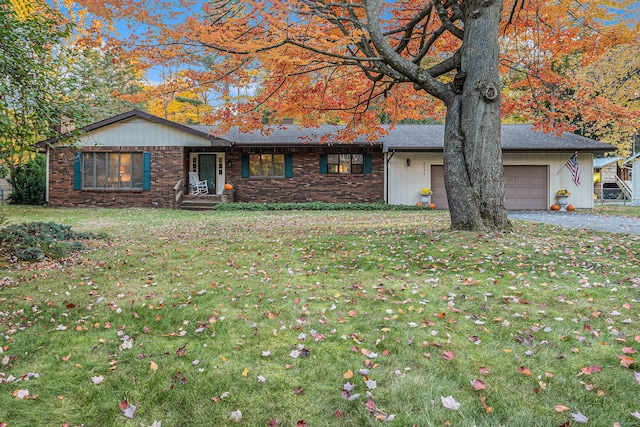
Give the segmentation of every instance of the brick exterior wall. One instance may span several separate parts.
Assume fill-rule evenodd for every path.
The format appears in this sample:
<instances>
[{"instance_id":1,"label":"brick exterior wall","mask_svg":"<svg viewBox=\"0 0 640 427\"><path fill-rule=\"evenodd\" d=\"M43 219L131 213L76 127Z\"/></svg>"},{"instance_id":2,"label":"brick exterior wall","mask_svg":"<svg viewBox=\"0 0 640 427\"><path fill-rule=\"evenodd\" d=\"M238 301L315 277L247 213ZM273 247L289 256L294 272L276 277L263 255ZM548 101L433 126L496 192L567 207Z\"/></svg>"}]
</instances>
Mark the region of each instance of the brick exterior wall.
<instances>
[{"instance_id":1,"label":"brick exterior wall","mask_svg":"<svg viewBox=\"0 0 640 427\"><path fill-rule=\"evenodd\" d=\"M372 203L382 200L384 196L384 159L381 152L369 151L372 158L372 174L320 174L319 164L321 150L301 150L293 152L293 178L241 178L242 163L240 152L226 153L226 162L231 162L232 166L226 168L226 181L234 184L234 197L236 202L279 203L304 202ZM173 208L174 193L173 188L180 178L184 180L184 194L188 194L188 186L189 148L172 146L164 147L83 147L81 151L120 151L125 152L138 151L151 152L151 187L150 191L132 190L74 190L74 147L63 147L51 149L49 160L49 198L48 205L52 207L152 207ZM323 150L322 152L336 152Z\"/></svg>"},{"instance_id":2,"label":"brick exterior wall","mask_svg":"<svg viewBox=\"0 0 640 427\"><path fill-rule=\"evenodd\" d=\"M49 154L49 195L48 206L55 207L111 207L115 208L130 207L154 207L167 208L173 208L174 193L173 189L179 179L185 179L186 175L184 167L184 147L178 146L164 146L160 147L83 147L81 151L118 152L151 152L151 187L150 191L132 190L74 190L74 159L75 147L62 147L50 149Z\"/></svg>"},{"instance_id":3,"label":"brick exterior wall","mask_svg":"<svg viewBox=\"0 0 640 427\"><path fill-rule=\"evenodd\" d=\"M320 174L320 151L293 151L293 178L242 178L241 171L241 153L232 152L226 154L226 161L232 163L232 167L226 169L226 181L234 184L235 202L281 203L296 202L372 203L381 201L384 197L384 158L381 152L369 151L372 158L372 174ZM336 152L331 150L322 150L327 153Z\"/></svg>"}]
</instances>

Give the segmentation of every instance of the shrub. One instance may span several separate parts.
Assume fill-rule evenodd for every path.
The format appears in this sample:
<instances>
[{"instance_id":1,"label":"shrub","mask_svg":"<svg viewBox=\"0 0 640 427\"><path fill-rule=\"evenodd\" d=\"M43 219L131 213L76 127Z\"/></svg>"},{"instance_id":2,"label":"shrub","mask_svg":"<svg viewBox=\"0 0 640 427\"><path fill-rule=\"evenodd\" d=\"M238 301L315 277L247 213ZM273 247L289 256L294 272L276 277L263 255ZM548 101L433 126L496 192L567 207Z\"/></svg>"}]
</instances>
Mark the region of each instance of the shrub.
<instances>
[{"instance_id":1,"label":"shrub","mask_svg":"<svg viewBox=\"0 0 640 427\"><path fill-rule=\"evenodd\" d=\"M10 202L14 204L31 205L42 205L45 201L46 173L46 156L39 154L32 159L25 163L15 166L10 177L11 184L13 188L10 198Z\"/></svg>"},{"instance_id":2,"label":"shrub","mask_svg":"<svg viewBox=\"0 0 640 427\"><path fill-rule=\"evenodd\" d=\"M374 211L378 210L389 211L402 211L406 210L411 211L421 210L418 206L396 205L391 205L384 203L354 203L356 204L340 203L310 202L304 203L242 203L221 203L217 205L215 209L221 211L274 211L315 210L338 211L344 210L355 211Z\"/></svg>"},{"instance_id":3,"label":"shrub","mask_svg":"<svg viewBox=\"0 0 640 427\"><path fill-rule=\"evenodd\" d=\"M80 239L91 239L96 237L89 233L79 233L72 231L71 227L51 222L35 222L8 226L0 231L0 243L7 248L7 252L22 261L36 261L48 257L54 259L66 257L73 252L83 250L85 246Z\"/></svg>"}]
</instances>

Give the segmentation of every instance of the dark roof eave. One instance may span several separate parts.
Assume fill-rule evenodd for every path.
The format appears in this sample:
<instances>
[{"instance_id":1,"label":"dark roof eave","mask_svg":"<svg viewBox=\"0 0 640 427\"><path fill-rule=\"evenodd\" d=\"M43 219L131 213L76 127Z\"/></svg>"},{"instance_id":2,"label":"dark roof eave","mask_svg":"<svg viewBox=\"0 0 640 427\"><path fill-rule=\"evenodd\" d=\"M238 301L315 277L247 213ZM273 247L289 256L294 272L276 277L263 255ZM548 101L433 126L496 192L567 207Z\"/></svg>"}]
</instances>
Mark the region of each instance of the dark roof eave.
<instances>
[{"instance_id":1,"label":"dark roof eave","mask_svg":"<svg viewBox=\"0 0 640 427\"><path fill-rule=\"evenodd\" d=\"M251 142L232 142L232 148L327 148L370 147L382 147L382 143L367 143L369 142L359 143L332 144L313 142L285 142L281 143L275 142L271 143Z\"/></svg>"},{"instance_id":2,"label":"dark roof eave","mask_svg":"<svg viewBox=\"0 0 640 427\"><path fill-rule=\"evenodd\" d=\"M544 147L537 147L533 148L502 148L503 153L515 152L528 153L534 153L538 152L542 153L547 152L570 153L576 152L595 153L603 153L615 151L616 147L602 147L598 148L592 147L576 147L572 148ZM389 152L443 152L443 147L400 147L394 146L392 147L385 147L382 151L386 153Z\"/></svg>"}]
</instances>

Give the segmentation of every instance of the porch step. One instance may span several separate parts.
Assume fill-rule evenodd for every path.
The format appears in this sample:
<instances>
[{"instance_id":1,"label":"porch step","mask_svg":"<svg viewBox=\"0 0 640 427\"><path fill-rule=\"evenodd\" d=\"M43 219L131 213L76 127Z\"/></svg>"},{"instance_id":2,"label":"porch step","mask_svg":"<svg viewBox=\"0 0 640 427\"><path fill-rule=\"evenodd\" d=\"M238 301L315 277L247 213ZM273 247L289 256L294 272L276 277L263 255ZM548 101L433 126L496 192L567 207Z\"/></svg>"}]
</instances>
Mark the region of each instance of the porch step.
<instances>
[{"instance_id":1,"label":"porch step","mask_svg":"<svg viewBox=\"0 0 640 427\"><path fill-rule=\"evenodd\" d=\"M203 210L210 210L214 209L217 204L222 203L228 202L230 201L227 195L223 194L212 194L208 195L188 195L184 196L181 207L181 209L186 210L202 211Z\"/></svg>"}]
</instances>

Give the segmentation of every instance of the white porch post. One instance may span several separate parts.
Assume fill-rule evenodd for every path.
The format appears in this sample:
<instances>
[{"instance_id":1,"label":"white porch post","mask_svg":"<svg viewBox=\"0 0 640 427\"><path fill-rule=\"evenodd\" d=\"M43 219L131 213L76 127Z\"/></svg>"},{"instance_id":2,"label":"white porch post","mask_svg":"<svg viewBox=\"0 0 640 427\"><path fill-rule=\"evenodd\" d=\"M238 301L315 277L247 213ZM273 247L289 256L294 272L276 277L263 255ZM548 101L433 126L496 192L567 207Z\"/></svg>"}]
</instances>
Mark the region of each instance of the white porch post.
<instances>
[{"instance_id":1,"label":"white porch post","mask_svg":"<svg viewBox=\"0 0 640 427\"><path fill-rule=\"evenodd\" d=\"M633 163L632 172L632 206L640 206L640 159L636 159Z\"/></svg>"}]
</instances>

